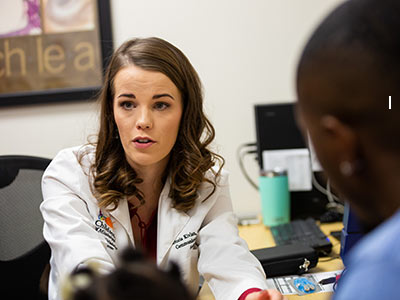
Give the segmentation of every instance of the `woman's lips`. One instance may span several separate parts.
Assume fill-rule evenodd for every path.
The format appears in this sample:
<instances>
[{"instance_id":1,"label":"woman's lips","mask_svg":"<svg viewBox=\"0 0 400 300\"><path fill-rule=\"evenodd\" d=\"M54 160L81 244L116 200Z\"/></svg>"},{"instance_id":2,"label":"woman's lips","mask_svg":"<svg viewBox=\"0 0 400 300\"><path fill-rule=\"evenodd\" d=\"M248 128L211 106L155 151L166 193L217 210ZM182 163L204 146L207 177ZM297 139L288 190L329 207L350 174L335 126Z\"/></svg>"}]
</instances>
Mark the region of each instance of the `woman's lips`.
<instances>
[{"instance_id":1,"label":"woman's lips","mask_svg":"<svg viewBox=\"0 0 400 300\"><path fill-rule=\"evenodd\" d=\"M133 140L133 142L136 148L141 149L145 149L151 147L155 142L149 139L143 138L140 138Z\"/></svg>"}]
</instances>

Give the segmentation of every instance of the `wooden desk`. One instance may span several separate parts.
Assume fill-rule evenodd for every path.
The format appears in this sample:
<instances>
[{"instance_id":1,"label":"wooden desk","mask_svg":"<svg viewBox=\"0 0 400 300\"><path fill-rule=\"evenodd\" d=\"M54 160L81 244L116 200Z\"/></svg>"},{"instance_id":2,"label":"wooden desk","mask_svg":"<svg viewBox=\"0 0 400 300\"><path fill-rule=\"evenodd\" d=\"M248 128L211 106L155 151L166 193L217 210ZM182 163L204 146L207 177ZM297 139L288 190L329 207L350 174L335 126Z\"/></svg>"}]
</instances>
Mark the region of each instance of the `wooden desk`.
<instances>
[{"instance_id":1,"label":"wooden desk","mask_svg":"<svg viewBox=\"0 0 400 300\"><path fill-rule=\"evenodd\" d=\"M256 224L258 225L239 226L239 234L247 243L251 250L268 247L271 247L275 245L271 232L262 224ZM321 258L317 266L309 271L310 273L317 272L322 272L338 270L344 268L344 267L340 258L330 260L326 260L329 258ZM341 230L343 226L340 222L329 224L323 224L320 229L329 237L333 245L331 256L335 257L339 257L340 247L340 243L335 239L329 236L331 231ZM305 296L291 295L286 296L289 300L298 299L327 300L331 298L331 293L318 293ZM210 290L206 284L204 284L196 300L215 300Z\"/></svg>"}]
</instances>

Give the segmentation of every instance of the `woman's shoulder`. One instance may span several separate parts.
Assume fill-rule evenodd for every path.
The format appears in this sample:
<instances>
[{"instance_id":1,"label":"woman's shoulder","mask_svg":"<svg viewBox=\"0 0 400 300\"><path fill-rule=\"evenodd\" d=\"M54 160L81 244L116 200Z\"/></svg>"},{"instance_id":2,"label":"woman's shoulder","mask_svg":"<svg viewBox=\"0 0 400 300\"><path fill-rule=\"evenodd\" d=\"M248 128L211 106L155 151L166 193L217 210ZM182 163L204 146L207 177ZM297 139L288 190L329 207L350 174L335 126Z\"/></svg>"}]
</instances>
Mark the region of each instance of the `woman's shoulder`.
<instances>
[{"instance_id":1,"label":"woman's shoulder","mask_svg":"<svg viewBox=\"0 0 400 300\"><path fill-rule=\"evenodd\" d=\"M54 169L69 169L71 170L79 168L85 170L85 171L89 170L94 160L95 149L94 145L86 144L84 145L76 146L67 148L60 150L52 160L51 164L49 166L47 171Z\"/></svg>"},{"instance_id":2,"label":"woman's shoulder","mask_svg":"<svg viewBox=\"0 0 400 300\"><path fill-rule=\"evenodd\" d=\"M205 179L206 179L200 186L198 190L200 196L199 199L203 199L208 197L211 191L213 195L218 195L221 189L226 188L229 184L229 172L223 168L217 167L214 166L207 171L205 175Z\"/></svg>"},{"instance_id":3,"label":"woman's shoulder","mask_svg":"<svg viewBox=\"0 0 400 300\"><path fill-rule=\"evenodd\" d=\"M79 161L84 160L89 160L93 159L95 152L95 146L91 144L86 144L82 145L65 148L59 151L54 158L53 161L71 160L75 160Z\"/></svg>"},{"instance_id":4,"label":"woman's shoulder","mask_svg":"<svg viewBox=\"0 0 400 300\"><path fill-rule=\"evenodd\" d=\"M198 197L196 201L197 203L190 213L192 215L199 213L199 211L209 211L214 205L221 195L226 196L226 200L230 202L229 191L229 172L222 168L217 167L213 167L206 172L205 176L208 181L202 183L198 190Z\"/></svg>"},{"instance_id":5,"label":"woman's shoulder","mask_svg":"<svg viewBox=\"0 0 400 300\"><path fill-rule=\"evenodd\" d=\"M77 146L63 149L59 151L45 171L42 178L42 188L44 199L44 207L55 207L62 206L66 203L72 203L78 199L80 204L82 200L93 209L96 209L97 205L97 201L92 192L93 183L93 178L91 170L91 157L95 152L95 148L92 146L83 145L85 146ZM57 201L62 199L66 201Z\"/></svg>"},{"instance_id":6,"label":"woman's shoulder","mask_svg":"<svg viewBox=\"0 0 400 300\"><path fill-rule=\"evenodd\" d=\"M211 168L206 172L205 177L218 185L224 185L228 184L229 178L229 172L225 169L218 166L215 166Z\"/></svg>"}]
</instances>

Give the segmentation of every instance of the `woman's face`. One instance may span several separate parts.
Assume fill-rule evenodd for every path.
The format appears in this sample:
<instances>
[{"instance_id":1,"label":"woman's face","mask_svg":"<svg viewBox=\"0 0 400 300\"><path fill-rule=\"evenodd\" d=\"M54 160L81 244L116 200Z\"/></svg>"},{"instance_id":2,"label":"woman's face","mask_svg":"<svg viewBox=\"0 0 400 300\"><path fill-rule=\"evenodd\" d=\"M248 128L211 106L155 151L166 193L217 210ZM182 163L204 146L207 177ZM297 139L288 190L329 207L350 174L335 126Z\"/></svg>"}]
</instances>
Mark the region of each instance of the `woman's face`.
<instances>
[{"instance_id":1,"label":"woman's face","mask_svg":"<svg viewBox=\"0 0 400 300\"><path fill-rule=\"evenodd\" d=\"M180 92L173 82L165 75L160 72L145 70L134 65L130 65L120 70L116 75L114 81L114 89L115 93L113 101L114 117L119 132L119 136L129 164L136 170L146 167L155 166L166 166L171 151L175 143L179 129L183 109L183 105Z\"/></svg>"}]
</instances>

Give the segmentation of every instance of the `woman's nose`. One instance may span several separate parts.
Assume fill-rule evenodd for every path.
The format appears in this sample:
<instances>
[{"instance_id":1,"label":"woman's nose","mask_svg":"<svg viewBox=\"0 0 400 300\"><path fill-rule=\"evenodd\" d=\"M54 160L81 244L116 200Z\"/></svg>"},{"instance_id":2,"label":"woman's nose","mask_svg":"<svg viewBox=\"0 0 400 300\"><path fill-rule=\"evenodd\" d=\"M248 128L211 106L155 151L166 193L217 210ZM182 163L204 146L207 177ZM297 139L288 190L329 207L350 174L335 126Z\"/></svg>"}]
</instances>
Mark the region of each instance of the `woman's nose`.
<instances>
[{"instance_id":1,"label":"woman's nose","mask_svg":"<svg viewBox=\"0 0 400 300\"><path fill-rule=\"evenodd\" d=\"M150 111L146 109L142 109L140 112L140 114L136 125L137 129L151 129L152 127L152 121L151 112L148 112Z\"/></svg>"}]
</instances>

